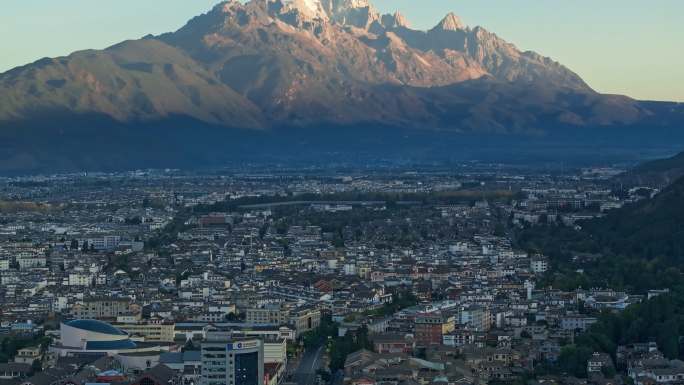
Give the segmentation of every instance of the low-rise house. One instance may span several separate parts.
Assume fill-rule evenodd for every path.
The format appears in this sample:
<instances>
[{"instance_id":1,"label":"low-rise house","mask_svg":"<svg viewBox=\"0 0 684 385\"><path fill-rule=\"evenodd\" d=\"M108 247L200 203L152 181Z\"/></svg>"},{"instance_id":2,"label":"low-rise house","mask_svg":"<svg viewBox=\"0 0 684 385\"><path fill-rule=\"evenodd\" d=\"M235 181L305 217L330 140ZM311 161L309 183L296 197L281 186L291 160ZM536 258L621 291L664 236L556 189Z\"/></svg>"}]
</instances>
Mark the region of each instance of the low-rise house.
<instances>
[{"instance_id":1,"label":"low-rise house","mask_svg":"<svg viewBox=\"0 0 684 385\"><path fill-rule=\"evenodd\" d=\"M5 380L9 379L13 379L26 378L30 374L32 370L32 366L30 364L20 363L0 363L0 378Z\"/></svg>"},{"instance_id":2,"label":"low-rise house","mask_svg":"<svg viewBox=\"0 0 684 385\"><path fill-rule=\"evenodd\" d=\"M19 363L31 365L36 361L40 361L42 357L41 349L40 346L36 346L32 347L28 347L18 350L14 360L15 363Z\"/></svg>"},{"instance_id":3,"label":"low-rise house","mask_svg":"<svg viewBox=\"0 0 684 385\"><path fill-rule=\"evenodd\" d=\"M380 354L386 354L403 353L408 354L412 353L415 347L415 343L412 337L410 337L398 334L381 334L373 337L374 351Z\"/></svg>"},{"instance_id":4,"label":"low-rise house","mask_svg":"<svg viewBox=\"0 0 684 385\"><path fill-rule=\"evenodd\" d=\"M610 356L605 353L595 352L592 356L587 363L587 373L591 374L600 373L602 372L602 370L614 367L613 362Z\"/></svg>"}]
</instances>

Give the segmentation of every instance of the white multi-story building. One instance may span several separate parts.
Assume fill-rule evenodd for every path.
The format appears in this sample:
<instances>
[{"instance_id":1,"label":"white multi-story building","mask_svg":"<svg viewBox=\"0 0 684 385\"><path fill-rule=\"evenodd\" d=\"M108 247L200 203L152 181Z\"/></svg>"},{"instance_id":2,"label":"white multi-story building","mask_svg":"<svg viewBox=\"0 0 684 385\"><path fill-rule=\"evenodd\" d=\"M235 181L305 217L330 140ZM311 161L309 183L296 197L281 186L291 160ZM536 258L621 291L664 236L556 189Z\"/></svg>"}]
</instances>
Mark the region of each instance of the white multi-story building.
<instances>
[{"instance_id":1,"label":"white multi-story building","mask_svg":"<svg viewBox=\"0 0 684 385\"><path fill-rule=\"evenodd\" d=\"M71 286L91 286L93 279L91 275L90 274L78 273L70 273L68 277L68 285Z\"/></svg>"},{"instance_id":2,"label":"white multi-story building","mask_svg":"<svg viewBox=\"0 0 684 385\"><path fill-rule=\"evenodd\" d=\"M287 343L285 339L272 339L270 340L264 340L264 363L268 364L271 363L287 363Z\"/></svg>"},{"instance_id":3,"label":"white multi-story building","mask_svg":"<svg viewBox=\"0 0 684 385\"><path fill-rule=\"evenodd\" d=\"M263 342L258 339L233 338L229 333L216 332L208 334L201 347L201 355L202 367L200 385L223 385L227 384L240 385L259 385L264 383L264 349Z\"/></svg>"},{"instance_id":4,"label":"white multi-story building","mask_svg":"<svg viewBox=\"0 0 684 385\"><path fill-rule=\"evenodd\" d=\"M561 328L565 330L578 330L585 331L593 324L597 322L597 318L579 315L569 315L561 318Z\"/></svg>"},{"instance_id":5,"label":"white multi-story building","mask_svg":"<svg viewBox=\"0 0 684 385\"><path fill-rule=\"evenodd\" d=\"M104 236L100 238L95 238L87 240L89 246L97 250L109 250L114 249L120 245L121 241L121 237L117 236L107 235L109 236Z\"/></svg>"},{"instance_id":6,"label":"white multi-story building","mask_svg":"<svg viewBox=\"0 0 684 385\"><path fill-rule=\"evenodd\" d=\"M473 305L461 308L459 312L459 324L466 326L471 330L480 331L488 331L491 326L491 315L489 309L481 306Z\"/></svg>"},{"instance_id":7,"label":"white multi-story building","mask_svg":"<svg viewBox=\"0 0 684 385\"><path fill-rule=\"evenodd\" d=\"M547 272L549 267L547 258L542 257L533 257L531 260L530 267L533 273L540 274Z\"/></svg>"},{"instance_id":8,"label":"white multi-story building","mask_svg":"<svg viewBox=\"0 0 684 385\"><path fill-rule=\"evenodd\" d=\"M68 298L64 296L57 296L59 297L54 297L52 301L52 310L57 312L61 312L69 307Z\"/></svg>"},{"instance_id":9,"label":"white multi-story building","mask_svg":"<svg viewBox=\"0 0 684 385\"><path fill-rule=\"evenodd\" d=\"M35 253L23 252L21 254L16 256L16 261L20 269L23 270L35 268L41 268L46 267L46 256Z\"/></svg>"},{"instance_id":10,"label":"white multi-story building","mask_svg":"<svg viewBox=\"0 0 684 385\"><path fill-rule=\"evenodd\" d=\"M345 264L343 268L344 270L344 274L349 276L356 275L357 275L357 268L355 264L351 264L347 263L349 264Z\"/></svg>"}]
</instances>

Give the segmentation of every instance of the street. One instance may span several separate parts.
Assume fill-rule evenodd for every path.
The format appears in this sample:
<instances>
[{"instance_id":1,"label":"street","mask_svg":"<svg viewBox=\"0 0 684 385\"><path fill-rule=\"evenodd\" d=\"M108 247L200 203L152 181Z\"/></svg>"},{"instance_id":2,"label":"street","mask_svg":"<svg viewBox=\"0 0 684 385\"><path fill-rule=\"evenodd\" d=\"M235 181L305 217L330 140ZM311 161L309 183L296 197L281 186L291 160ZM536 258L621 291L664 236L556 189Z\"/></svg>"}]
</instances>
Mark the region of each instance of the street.
<instances>
[{"instance_id":1,"label":"street","mask_svg":"<svg viewBox=\"0 0 684 385\"><path fill-rule=\"evenodd\" d=\"M323 362L323 354L325 345L321 345L316 348L308 349L304 354L297 369L294 374L294 381L299 385L314 385L316 377L316 372L320 369Z\"/></svg>"}]
</instances>

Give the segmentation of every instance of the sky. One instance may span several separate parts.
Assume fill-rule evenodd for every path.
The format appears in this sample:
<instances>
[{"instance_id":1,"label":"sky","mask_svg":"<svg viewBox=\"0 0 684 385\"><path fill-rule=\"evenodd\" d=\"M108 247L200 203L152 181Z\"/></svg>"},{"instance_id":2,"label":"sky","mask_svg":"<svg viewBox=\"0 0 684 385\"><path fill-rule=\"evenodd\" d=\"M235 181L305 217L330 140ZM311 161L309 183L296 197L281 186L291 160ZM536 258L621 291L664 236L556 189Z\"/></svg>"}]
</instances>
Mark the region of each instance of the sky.
<instances>
[{"instance_id":1,"label":"sky","mask_svg":"<svg viewBox=\"0 0 684 385\"><path fill-rule=\"evenodd\" d=\"M524 50L532 50L561 62L580 75L599 92L623 94L639 99L684 101L684 0L378 0L372 3L382 12L402 11L414 28L425 29L432 27L448 12L453 11L469 26L481 25ZM126 39L139 38L149 33L157 34L178 29L189 19L210 9L218 0L5 0L0 13L0 72L46 57L62 56L77 50L90 48L101 49Z\"/></svg>"}]
</instances>

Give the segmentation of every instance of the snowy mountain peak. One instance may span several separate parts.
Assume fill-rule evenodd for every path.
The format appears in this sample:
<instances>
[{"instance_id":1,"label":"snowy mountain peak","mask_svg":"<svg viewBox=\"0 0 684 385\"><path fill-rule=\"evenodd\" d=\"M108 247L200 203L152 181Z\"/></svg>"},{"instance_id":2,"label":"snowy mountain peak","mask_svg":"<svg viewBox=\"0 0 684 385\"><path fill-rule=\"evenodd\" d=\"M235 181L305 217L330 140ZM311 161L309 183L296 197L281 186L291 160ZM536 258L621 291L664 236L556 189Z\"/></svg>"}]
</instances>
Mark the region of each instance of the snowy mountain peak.
<instances>
[{"instance_id":1,"label":"snowy mountain peak","mask_svg":"<svg viewBox=\"0 0 684 385\"><path fill-rule=\"evenodd\" d=\"M328 20L328 14L321 1L319 0L278 0L283 4L284 10L288 11L297 10L301 15L311 19L315 19Z\"/></svg>"},{"instance_id":2,"label":"snowy mountain peak","mask_svg":"<svg viewBox=\"0 0 684 385\"><path fill-rule=\"evenodd\" d=\"M445 16L435 28L435 29L439 29L449 31L455 31L460 30L465 28L465 25L457 15L453 13L450 13Z\"/></svg>"}]
</instances>

